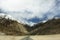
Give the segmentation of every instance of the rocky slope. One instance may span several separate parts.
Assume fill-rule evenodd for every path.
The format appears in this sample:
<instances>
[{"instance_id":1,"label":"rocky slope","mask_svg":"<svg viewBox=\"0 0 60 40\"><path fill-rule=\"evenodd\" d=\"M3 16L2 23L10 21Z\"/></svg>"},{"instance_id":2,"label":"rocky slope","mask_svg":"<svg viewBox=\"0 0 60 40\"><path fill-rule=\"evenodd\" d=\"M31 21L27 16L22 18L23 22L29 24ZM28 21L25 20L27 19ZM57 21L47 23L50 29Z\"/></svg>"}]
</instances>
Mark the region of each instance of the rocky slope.
<instances>
[{"instance_id":1,"label":"rocky slope","mask_svg":"<svg viewBox=\"0 0 60 40\"><path fill-rule=\"evenodd\" d=\"M43 23L39 23L31 27L30 26L19 23L17 21L9 19L4 18L0 18L0 35L45 35L56 34L60 34L60 19L53 19L46 21L48 22Z\"/></svg>"},{"instance_id":2,"label":"rocky slope","mask_svg":"<svg viewBox=\"0 0 60 40\"><path fill-rule=\"evenodd\" d=\"M24 26L24 25L17 22L18 21L8 19L2 18L0 18L0 32L4 34L5 35L26 35L28 32Z\"/></svg>"},{"instance_id":3,"label":"rocky slope","mask_svg":"<svg viewBox=\"0 0 60 40\"><path fill-rule=\"evenodd\" d=\"M60 19L51 19L53 20L49 20L45 23L41 23L34 25L33 29L35 29L31 31L31 34L34 35L34 34L37 35L43 35L56 34L60 34Z\"/></svg>"}]
</instances>

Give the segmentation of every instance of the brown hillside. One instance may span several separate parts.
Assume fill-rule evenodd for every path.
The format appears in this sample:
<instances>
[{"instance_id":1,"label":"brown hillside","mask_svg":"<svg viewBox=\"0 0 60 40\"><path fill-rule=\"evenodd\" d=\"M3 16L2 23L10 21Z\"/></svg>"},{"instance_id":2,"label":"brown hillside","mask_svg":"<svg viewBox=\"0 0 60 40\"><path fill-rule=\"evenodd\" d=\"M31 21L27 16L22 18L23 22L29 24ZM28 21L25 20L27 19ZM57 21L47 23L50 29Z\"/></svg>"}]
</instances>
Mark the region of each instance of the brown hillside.
<instances>
[{"instance_id":1,"label":"brown hillside","mask_svg":"<svg viewBox=\"0 0 60 40\"><path fill-rule=\"evenodd\" d=\"M4 35L24 35L28 34L28 32L24 26L24 25L19 23L16 21L8 19L2 18L0 20L0 33L4 33Z\"/></svg>"},{"instance_id":2,"label":"brown hillside","mask_svg":"<svg viewBox=\"0 0 60 40\"><path fill-rule=\"evenodd\" d=\"M45 23L41 23L34 25L34 30L31 31L31 34L34 35L34 34L37 35L42 35L55 34L60 34L60 19L51 19L53 20L49 20Z\"/></svg>"},{"instance_id":3,"label":"brown hillside","mask_svg":"<svg viewBox=\"0 0 60 40\"><path fill-rule=\"evenodd\" d=\"M3 18L0 18L0 35L45 35L56 34L60 34L60 19L55 19L49 20L45 23L39 23L31 27L27 25L23 25L23 24L17 22L17 21Z\"/></svg>"}]
</instances>

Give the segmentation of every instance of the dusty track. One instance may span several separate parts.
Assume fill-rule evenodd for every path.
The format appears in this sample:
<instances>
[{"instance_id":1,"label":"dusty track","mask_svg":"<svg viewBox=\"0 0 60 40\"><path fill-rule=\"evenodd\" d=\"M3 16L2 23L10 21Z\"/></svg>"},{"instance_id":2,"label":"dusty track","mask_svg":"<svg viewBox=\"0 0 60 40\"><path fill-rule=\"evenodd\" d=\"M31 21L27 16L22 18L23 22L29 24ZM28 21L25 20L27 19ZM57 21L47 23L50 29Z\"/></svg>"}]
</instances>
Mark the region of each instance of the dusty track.
<instances>
[{"instance_id":1,"label":"dusty track","mask_svg":"<svg viewBox=\"0 0 60 40\"><path fill-rule=\"evenodd\" d=\"M30 36L30 38L32 38L34 40L60 40L60 34L56 35L58 34L54 35L40 35L36 36L38 35L34 36ZM27 37L28 36L2 36L1 34L0 39L1 40L20 40Z\"/></svg>"}]
</instances>

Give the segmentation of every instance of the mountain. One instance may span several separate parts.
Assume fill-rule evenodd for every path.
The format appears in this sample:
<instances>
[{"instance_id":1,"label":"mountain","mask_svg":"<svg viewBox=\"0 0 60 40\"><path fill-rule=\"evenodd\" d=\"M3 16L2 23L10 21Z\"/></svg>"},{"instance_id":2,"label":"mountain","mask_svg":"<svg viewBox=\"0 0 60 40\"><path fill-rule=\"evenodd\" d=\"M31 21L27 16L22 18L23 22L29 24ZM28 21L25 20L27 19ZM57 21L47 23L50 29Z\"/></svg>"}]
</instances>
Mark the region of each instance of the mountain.
<instances>
[{"instance_id":1,"label":"mountain","mask_svg":"<svg viewBox=\"0 0 60 40\"><path fill-rule=\"evenodd\" d=\"M41 22L37 24L33 25L35 26L30 26L26 24L22 24L15 20L14 20L7 18L5 17L7 16L1 17L0 15L0 35L47 35L56 34L60 34L60 18L54 18L49 20L45 22Z\"/></svg>"},{"instance_id":2,"label":"mountain","mask_svg":"<svg viewBox=\"0 0 60 40\"><path fill-rule=\"evenodd\" d=\"M60 19L57 19L53 18L53 19L46 21L48 22L43 23L39 23L35 25L34 25L33 29L35 29L31 31L31 34L34 35L47 35L56 34L60 34Z\"/></svg>"},{"instance_id":3,"label":"mountain","mask_svg":"<svg viewBox=\"0 0 60 40\"><path fill-rule=\"evenodd\" d=\"M3 33L3 35L24 35L28 33L28 32L24 26L24 25L17 22L17 21L4 18L0 18L0 34Z\"/></svg>"}]
</instances>

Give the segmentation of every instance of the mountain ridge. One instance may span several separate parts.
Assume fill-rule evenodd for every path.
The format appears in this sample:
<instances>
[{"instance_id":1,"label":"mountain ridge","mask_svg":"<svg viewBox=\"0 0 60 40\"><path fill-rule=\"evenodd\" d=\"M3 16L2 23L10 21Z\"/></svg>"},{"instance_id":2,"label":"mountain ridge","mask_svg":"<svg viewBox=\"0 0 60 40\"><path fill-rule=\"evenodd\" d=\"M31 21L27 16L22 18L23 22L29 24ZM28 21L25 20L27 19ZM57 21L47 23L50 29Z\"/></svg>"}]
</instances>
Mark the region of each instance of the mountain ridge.
<instances>
[{"instance_id":1,"label":"mountain ridge","mask_svg":"<svg viewBox=\"0 0 60 40\"><path fill-rule=\"evenodd\" d=\"M5 34L3 35L47 35L56 34L60 34L60 30L59 32L60 28L60 19L58 18L59 19L52 18L54 19L48 20L48 21L44 23L42 22L37 24L33 26L30 26L26 24L22 24L17 22L16 20L12 20L8 18L9 19L4 18L0 18L0 32L3 33Z\"/></svg>"}]
</instances>

